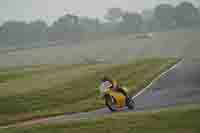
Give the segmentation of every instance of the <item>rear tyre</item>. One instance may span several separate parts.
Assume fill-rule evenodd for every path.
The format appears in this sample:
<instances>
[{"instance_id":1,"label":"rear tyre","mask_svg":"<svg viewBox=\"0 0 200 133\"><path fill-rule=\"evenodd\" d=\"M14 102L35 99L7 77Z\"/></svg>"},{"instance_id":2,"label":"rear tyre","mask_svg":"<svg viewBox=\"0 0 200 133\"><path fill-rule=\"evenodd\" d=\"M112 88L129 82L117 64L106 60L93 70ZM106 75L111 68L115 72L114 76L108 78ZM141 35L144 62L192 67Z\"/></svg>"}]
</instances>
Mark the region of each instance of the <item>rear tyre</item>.
<instances>
[{"instance_id":1,"label":"rear tyre","mask_svg":"<svg viewBox=\"0 0 200 133\"><path fill-rule=\"evenodd\" d=\"M109 109L110 110L113 112L117 111L116 101L115 98L109 95L105 95L104 98L105 96L105 104Z\"/></svg>"}]
</instances>

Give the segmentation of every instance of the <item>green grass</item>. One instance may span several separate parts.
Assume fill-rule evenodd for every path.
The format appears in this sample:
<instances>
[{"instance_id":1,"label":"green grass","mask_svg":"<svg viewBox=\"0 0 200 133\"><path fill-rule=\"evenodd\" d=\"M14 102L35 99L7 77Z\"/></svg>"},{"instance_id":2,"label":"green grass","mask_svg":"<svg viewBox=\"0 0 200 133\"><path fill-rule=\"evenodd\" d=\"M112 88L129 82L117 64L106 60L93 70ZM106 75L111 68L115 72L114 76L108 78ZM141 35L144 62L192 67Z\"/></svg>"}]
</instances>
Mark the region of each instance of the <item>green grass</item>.
<instances>
[{"instance_id":1,"label":"green grass","mask_svg":"<svg viewBox=\"0 0 200 133\"><path fill-rule=\"evenodd\" d=\"M0 72L0 115L0 125L8 124L30 119L36 117L52 116L64 113L65 112L77 112L88 111L104 107L104 102L100 99L97 98L97 94L95 89L99 84L99 77L103 74L107 74L113 77L117 80L122 84L130 88L130 94L134 94L153 80L155 77L168 68L178 60L176 59L168 59L151 58L131 62L128 64L115 65L103 64L94 64L89 65L85 64L69 65L68 66L64 65L46 65L36 66L20 69L21 68L13 69L9 69L5 72Z\"/></svg>"},{"instance_id":2,"label":"green grass","mask_svg":"<svg viewBox=\"0 0 200 133\"><path fill-rule=\"evenodd\" d=\"M199 133L200 131L200 125L199 127L200 120L198 116L200 115L200 105L193 105L189 106L178 107L170 109L166 109L158 111L147 112L129 113L118 113L111 116L99 119L89 120L82 120L74 122L67 122L62 124L50 125L36 125L32 127L14 128L4 129L0 129L0 133L5 133L3 132L10 133Z\"/></svg>"}]
</instances>

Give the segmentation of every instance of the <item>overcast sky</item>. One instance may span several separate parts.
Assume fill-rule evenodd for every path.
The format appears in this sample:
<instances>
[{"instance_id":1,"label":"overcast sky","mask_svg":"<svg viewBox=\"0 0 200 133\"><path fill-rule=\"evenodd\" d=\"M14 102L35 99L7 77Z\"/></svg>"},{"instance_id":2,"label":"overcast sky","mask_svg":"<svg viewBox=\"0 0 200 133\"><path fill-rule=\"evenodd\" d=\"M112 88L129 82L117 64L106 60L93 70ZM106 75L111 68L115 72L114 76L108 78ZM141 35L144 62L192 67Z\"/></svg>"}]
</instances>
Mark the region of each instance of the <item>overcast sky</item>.
<instances>
[{"instance_id":1,"label":"overcast sky","mask_svg":"<svg viewBox=\"0 0 200 133\"><path fill-rule=\"evenodd\" d=\"M114 7L120 7L127 10L132 11L140 11L146 8L151 8L155 7L155 5L162 3L170 3L177 4L177 1L182 1L184 0L0 0L0 23L1 25L4 21L11 20L24 20L29 21L37 19L41 19L47 21L49 24L60 16L64 15L66 13L74 13L81 16L95 16L102 17L105 12L107 8ZM200 1L200 0L185 0L185 1L189 1L194 3L198 3L194 1Z\"/></svg>"}]
</instances>

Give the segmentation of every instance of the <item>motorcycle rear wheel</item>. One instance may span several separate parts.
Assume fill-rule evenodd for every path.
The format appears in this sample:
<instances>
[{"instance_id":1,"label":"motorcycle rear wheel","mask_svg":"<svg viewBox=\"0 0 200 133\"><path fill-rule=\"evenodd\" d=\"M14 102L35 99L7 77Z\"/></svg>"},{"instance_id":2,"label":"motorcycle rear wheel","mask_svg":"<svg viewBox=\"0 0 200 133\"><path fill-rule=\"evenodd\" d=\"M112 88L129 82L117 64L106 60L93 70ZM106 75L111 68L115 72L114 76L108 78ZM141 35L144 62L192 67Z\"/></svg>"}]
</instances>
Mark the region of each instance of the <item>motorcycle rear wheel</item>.
<instances>
[{"instance_id":1,"label":"motorcycle rear wheel","mask_svg":"<svg viewBox=\"0 0 200 133\"><path fill-rule=\"evenodd\" d=\"M105 104L109 109L110 110L113 112L117 111L118 109L116 103L116 99L113 97L109 95L105 95L104 98L105 96Z\"/></svg>"}]
</instances>

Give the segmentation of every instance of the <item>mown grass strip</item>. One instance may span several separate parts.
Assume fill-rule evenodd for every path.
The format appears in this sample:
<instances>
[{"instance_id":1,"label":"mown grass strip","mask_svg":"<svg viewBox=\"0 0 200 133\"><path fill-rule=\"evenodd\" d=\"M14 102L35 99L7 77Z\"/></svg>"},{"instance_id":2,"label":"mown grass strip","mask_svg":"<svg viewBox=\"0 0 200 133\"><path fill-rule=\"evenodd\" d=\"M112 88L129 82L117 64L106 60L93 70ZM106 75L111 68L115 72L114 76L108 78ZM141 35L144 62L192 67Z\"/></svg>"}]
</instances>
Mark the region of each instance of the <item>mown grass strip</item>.
<instances>
[{"instance_id":1,"label":"mown grass strip","mask_svg":"<svg viewBox=\"0 0 200 133\"><path fill-rule=\"evenodd\" d=\"M21 133L23 132L34 133L87 133L129 133L137 132L138 133L177 133L181 132L186 133L200 133L200 125L199 127L200 120L198 116L200 115L200 105L194 105L192 106L188 106L175 108L164 110L154 112L154 111L150 112L132 113L122 113L113 115L109 117L93 120L82 120L74 122L69 122L61 124L51 125L36 125L32 127L16 128L0 129L0 133Z\"/></svg>"}]
</instances>

